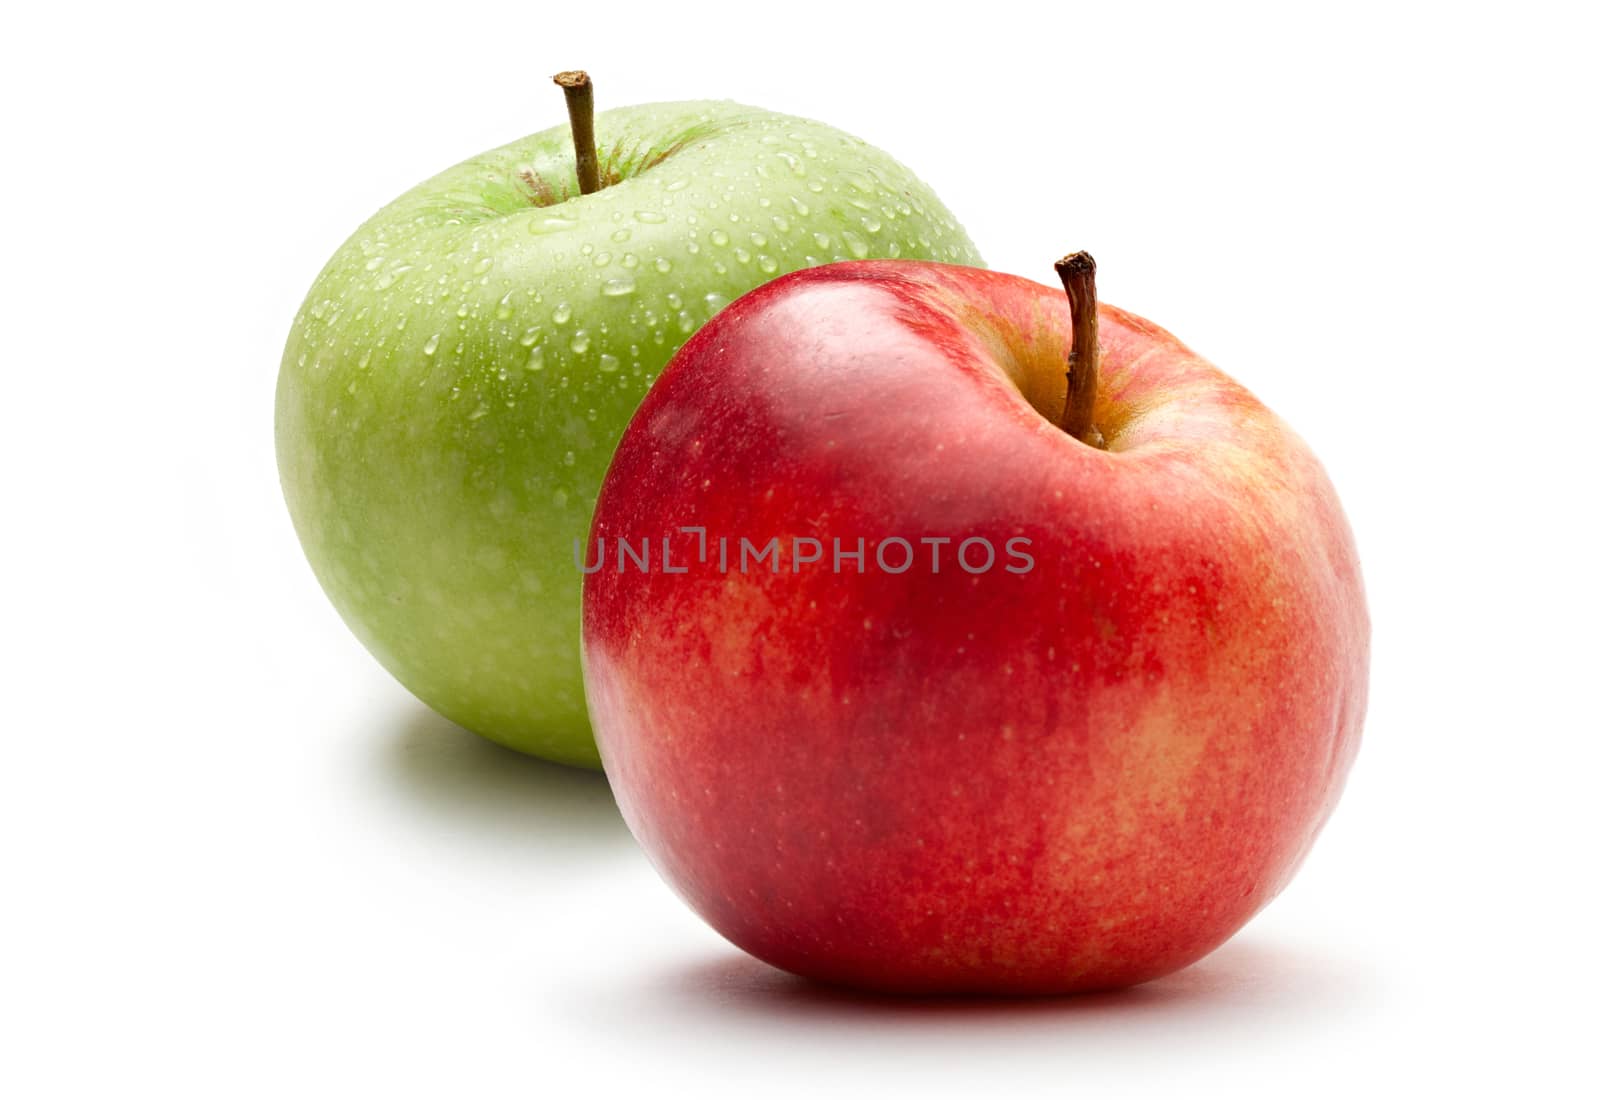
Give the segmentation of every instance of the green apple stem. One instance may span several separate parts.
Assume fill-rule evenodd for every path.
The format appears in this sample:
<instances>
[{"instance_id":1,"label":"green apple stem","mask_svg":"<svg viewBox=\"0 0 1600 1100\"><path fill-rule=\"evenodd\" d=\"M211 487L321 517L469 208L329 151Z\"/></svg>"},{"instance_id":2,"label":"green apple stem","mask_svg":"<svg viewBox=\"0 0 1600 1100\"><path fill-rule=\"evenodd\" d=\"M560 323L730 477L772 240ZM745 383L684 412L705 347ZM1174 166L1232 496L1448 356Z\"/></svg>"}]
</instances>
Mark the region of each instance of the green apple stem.
<instances>
[{"instance_id":1,"label":"green apple stem","mask_svg":"<svg viewBox=\"0 0 1600 1100\"><path fill-rule=\"evenodd\" d=\"M1068 296L1072 327L1072 344L1068 362L1067 397L1060 425L1065 432L1092 446L1104 448L1104 438L1093 422L1097 390L1100 355L1096 288L1095 284L1096 264L1090 253L1079 251L1065 257L1054 265Z\"/></svg>"},{"instance_id":2,"label":"green apple stem","mask_svg":"<svg viewBox=\"0 0 1600 1100\"><path fill-rule=\"evenodd\" d=\"M580 194L587 195L597 191L601 188L594 133L593 85L587 73L581 69L557 73L552 80L564 90L575 154Z\"/></svg>"}]
</instances>

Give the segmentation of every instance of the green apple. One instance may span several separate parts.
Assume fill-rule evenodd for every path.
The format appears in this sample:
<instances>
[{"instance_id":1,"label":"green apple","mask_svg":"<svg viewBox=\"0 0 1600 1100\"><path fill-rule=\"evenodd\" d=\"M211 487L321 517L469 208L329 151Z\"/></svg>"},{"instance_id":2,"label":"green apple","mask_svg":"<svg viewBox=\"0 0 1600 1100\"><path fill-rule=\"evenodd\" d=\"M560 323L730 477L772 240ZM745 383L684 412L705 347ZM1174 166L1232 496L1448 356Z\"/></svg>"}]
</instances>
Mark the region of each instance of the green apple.
<instances>
[{"instance_id":1,"label":"green apple","mask_svg":"<svg viewBox=\"0 0 1600 1100\"><path fill-rule=\"evenodd\" d=\"M565 763L599 766L587 718L579 659L580 571L574 559L614 447L651 382L683 342L726 303L780 274L837 260L904 257L971 265L982 262L964 232L926 185L888 155L827 125L727 102L683 102L611 110L594 117L602 190L579 194L569 126L555 127L458 164L397 199L356 231L321 271L293 324L282 361L276 397L276 452L287 504L308 560L344 620L385 667L424 702L459 724L512 748Z\"/></svg>"}]
</instances>

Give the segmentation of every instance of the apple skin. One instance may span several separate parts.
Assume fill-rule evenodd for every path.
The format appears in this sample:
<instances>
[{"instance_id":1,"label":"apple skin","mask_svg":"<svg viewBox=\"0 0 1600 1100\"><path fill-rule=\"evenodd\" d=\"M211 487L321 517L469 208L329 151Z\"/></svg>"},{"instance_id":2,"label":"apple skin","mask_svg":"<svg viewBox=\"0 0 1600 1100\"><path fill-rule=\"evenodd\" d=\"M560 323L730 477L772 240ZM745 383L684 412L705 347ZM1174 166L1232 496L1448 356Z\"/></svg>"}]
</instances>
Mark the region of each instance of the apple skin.
<instances>
[{"instance_id":1,"label":"apple skin","mask_svg":"<svg viewBox=\"0 0 1600 1100\"><path fill-rule=\"evenodd\" d=\"M843 263L790 275L744 296L687 343L652 390L621 442L599 498L586 564L583 641L589 704L606 770L629 825L663 876L728 940L775 966L826 982L899 993L1051 994L1129 986L1176 970L1216 948L1284 887L1334 806L1357 748L1367 695L1369 626L1353 538L1327 476L1303 442L1251 394L1157 326L1107 305L1098 310L1102 360L1096 418L1109 448L1093 449L1055 427L1072 324L1063 292L1017 277L937 264ZM598 556L602 539L660 537L689 525L763 544L769 538L867 539L867 568L740 569L698 563L694 536L678 536L672 574ZM924 552L899 576L877 570L873 544L889 537L1030 538L1031 571L970 574Z\"/></svg>"},{"instance_id":2,"label":"apple skin","mask_svg":"<svg viewBox=\"0 0 1600 1100\"><path fill-rule=\"evenodd\" d=\"M429 180L383 209L346 242L318 277L293 325L282 360L277 397L277 450L284 494L308 559L334 605L363 643L406 687L446 717L510 747L569 764L599 766L585 711L579 659L579 575L572 567L572 540L585 537L594 498L616 442L648 386L680 344L724 304L779 273L853 256L914 257L978 264L977 251L931 191L885 153L823 124L725 102L687 102L624 108L597 114L595 125L606 188L578 197L569 130L564 124L476 157Z\"/></svg>"}]
</instances>

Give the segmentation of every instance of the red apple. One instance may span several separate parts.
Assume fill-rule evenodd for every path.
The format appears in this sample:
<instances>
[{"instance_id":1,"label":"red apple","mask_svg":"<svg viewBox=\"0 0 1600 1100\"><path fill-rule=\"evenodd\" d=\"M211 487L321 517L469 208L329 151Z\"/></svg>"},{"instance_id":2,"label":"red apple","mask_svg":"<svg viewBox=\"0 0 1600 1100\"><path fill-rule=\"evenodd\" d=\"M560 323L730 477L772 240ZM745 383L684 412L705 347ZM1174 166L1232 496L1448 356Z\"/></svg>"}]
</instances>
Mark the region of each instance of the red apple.
<instances>
[{"instance_id":1,"label":"red apple","mask_svg":"<svg viewBox=\"0 0 1600 1100\"><path fill-rule=\"evenodd\" d=\"M824 981L898 992L1055 993L1132 985L1174 971L1213 950L1285 886L1333 807L1357 748L1367 695L1369 628L1356 551L1331 483L1305 444L1251 394L1155 324L1092 300L1092 266L1076 266L1077 311L1060 290L1001 273L913 262L861 262L796 272L743 296L687 342L651 390L620 444L600 495L584 568L583 641L588 697L603 760L628 823L665 878L726 938L770 964Z\"/></svg>"}]
</instances>

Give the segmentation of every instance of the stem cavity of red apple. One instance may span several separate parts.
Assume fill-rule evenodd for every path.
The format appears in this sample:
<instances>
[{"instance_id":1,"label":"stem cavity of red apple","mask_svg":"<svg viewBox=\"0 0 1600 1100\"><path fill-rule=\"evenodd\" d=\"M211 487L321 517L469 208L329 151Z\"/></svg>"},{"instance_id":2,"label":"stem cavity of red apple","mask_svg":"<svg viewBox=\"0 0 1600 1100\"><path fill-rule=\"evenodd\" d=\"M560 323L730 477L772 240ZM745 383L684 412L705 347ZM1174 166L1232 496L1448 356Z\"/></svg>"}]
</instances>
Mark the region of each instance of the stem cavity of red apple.
<instances>
[{"instance_id":1,"label":"stem cavity of red apple","mask_svg":"<svg viewBox=\"0 0 1600 1100\"><path fill-rule=\"evenodd\" d=\"M585 70L571 70L557 73L552 79L564 92L575 153L580 194L587 195L597 191L601 188L593 125L594 119L593 84Z\"/></svg>"},{"instance_id":2,"label":"stem cavity of red apple","mask_svg":"<svg viewBox=\"0 0 1600 1100\"><path fill-rule=\"evenodd\" d=\"M1056 262L1054 266L1067 294L1071 312L1072 344L1068 362L1066 403L1059 426L1067 433L1085 443L1098 448L1104 448L1104 438L1093 422L1099 367L1098 314L1095 282L1096 264L1089 252L1078 251Z\"/></svg>"}]
</instances>

